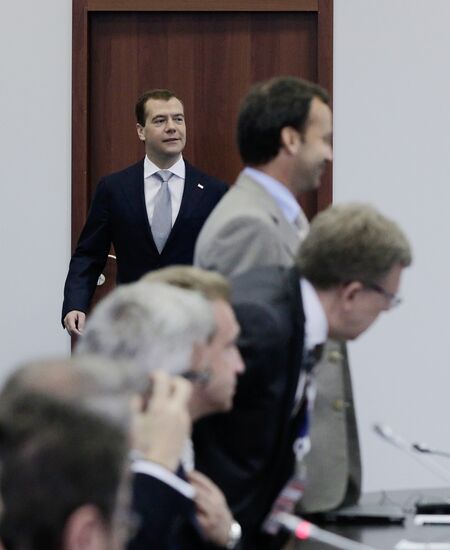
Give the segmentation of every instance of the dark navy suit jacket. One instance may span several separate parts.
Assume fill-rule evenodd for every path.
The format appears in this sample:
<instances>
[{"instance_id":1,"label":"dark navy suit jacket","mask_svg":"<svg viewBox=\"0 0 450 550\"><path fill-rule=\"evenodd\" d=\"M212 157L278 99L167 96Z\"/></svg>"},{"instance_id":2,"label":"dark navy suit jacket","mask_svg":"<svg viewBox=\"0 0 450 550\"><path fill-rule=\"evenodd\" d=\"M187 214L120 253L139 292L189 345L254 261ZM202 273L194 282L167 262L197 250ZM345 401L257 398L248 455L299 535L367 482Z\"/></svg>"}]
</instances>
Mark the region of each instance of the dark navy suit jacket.
<instances>
[{"instance_id":1,"label":"dark navy suit jacket","mask_svg":"<svg viewBox=\"0 0 450 550\"><path fill-rule=\"evenodd\" d=\"M162 481L152 476L140 473L133 475L132 498L132 509L139 522L137 531L127 545L127 550L219 550L219 547L207 541L204 537L196 517L196 509L193 501ZM184 479L179 470L178 475Z\"/></svg>"},{"instance_id":2,"label":"dark navy suit jacket","mask_svg":"<svg viewBox=\"0 0 450 550\"><path fill-rule=\"evenodd\" d=\"M232 411L228 413L213 415L196 422L193 435L196 468L211 478L223 491L234 516L243 529L242 549L257 550L282 547L284 540L260 534L260 527L282 488L293 474L295 461L293 446L303 420L303 408L293 417L292 412L302 363L304 343L304 314L299 282L300 275L295 268L259 267L231 279L233 307L241 327L239 347L247 369L239 379Z\"/></svg>"},{"instance_id":3,"label":"dark navy suit jacket","mask_svg":"<svg viewBox=\"0 0 450 550\"><path fill-rule=\"evenodd\" d=\"M96 189L88 216L70 265L64 291L62 318L71 310L87 311L99 276L104 266L112 243L117 257L117 283L126 283L135 281L147 272L173 264L192 264L194 248L197 237L205 221L214 207L228 189L226 184L200 171L185 161L186 169L185 185L179 213L165 246L160 255L153 239L145 205L144 182L144 160L101 179Z\"/></svg>"}]
</instances>

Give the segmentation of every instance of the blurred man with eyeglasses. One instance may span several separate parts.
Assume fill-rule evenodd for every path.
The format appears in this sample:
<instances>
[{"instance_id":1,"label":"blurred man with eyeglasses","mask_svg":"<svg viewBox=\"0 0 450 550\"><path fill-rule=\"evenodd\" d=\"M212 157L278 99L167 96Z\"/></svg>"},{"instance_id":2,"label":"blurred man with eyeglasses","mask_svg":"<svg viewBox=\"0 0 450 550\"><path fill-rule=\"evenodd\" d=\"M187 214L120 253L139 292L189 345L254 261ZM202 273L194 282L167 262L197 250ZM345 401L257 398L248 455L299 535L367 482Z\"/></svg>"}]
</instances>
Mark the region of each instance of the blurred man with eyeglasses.
<instances>
[{"instance_id":1,"label":"blurred man with eyeglasses","mask_svg":"<svg viewBox=\"0 0 450 550\"><path fill-rule=\"evenodd\" d=\"M276 511L292 511L302 496L308 481L302 466L311 446L309 436L310 424L314 425L315 369L322 346L328 337L341 341L353 340L369 328L381 313L389 310L399 302L398 293L403 269L411 264L411 250L407 239L397 225L370 206L357 203L330 207L316 216L296 258L295 266L291 268L272 266L256 268L231 279L232 303L241 328L240 350L247 368L239 382L232 412L227 414L204 419L195 427L194 440L198 468L209 476L223 489L228 502L243 530L243 549L281 548L284 541L273 518Z\"/></svg>"}]
</instances>

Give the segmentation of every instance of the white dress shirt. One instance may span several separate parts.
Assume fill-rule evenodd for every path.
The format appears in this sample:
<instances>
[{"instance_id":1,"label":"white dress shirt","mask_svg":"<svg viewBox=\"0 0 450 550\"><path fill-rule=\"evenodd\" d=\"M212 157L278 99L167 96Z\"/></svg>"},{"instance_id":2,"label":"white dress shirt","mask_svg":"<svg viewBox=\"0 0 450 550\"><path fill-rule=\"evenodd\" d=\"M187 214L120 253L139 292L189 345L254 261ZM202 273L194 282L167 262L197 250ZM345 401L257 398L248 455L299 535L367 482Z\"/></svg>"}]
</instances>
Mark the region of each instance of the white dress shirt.
<instances>
[{"instance_id":1,"label":"white dress shirt","mask_svg":"<svg viewBox=\"0 0 450 550\"><path fill-rule=\"evenodd\" d=\"M142 459L132 462L131 467L131 471L134 473L138 473L151 476L170 486L188 498L193 499L196 493L194 487L188 482L184 480L166 468L158 464Z\"/></svg>"},{"instance_id":2,"label":"white dress shirt","mask_svg":"<svg viewBox=\"0 0 450 550\"><path fill-rule=\"evenodd\" d=\"M319 344L324 344L327 339L328 331L328 322L322 305L314 288L308 280L301 278L299 283L305 318L304 333L304 354L312 350ZM308 396L309 406L312 407L315 399L316 390L313 375L302 370L300 374L296 391L293 414L296 414L306 388L308 387Z\"/></svg>"},{"instance_id":3,"label":"white dress shirt","mask_svg":"<svg viewBox=\"0 0 450 550\"><path fill-rule=\"evenodd\" d=\"M328 323L325 312L316 291L310 282L304 278L300 278L300 287L305 317L305 334L304 347L307 352L313 349L318 345L322 344L327 340L328 330Z\"/></svg>"},{"instance_id":4,"label":"white dress shirt","mask_svg":"<svg viewBox=\"0 0 450 550\"><path fill-rule=\"evenodd\" d=\"M132 452L131 472L148 475L153 477L170 486L188 498L193 499L196 493L195 489L189 482L182 479L175 473L160 465L142 458L139 453ZM186 441L182 452L181 463L186 474L194 469L194 453L192 441L189 437Z\"/></svg>"},{"instance_id":5,"label":"white dress shirt","mask_svg":"<svg viewBox=\"0 0 450 550\"><path fill-rule=\"evenodd\" d=\"M174 224L180 209L185 183L185 163L181 156L178 161L169 168L165 169L173 174L168 183L171 199L172 221L172 228ZM154 174L162 170L152 162L146 155L144 161L144 187L146 208L150 226L152 221L156 196L162 185L162 180Z\"/></svg>"}]
</instances>

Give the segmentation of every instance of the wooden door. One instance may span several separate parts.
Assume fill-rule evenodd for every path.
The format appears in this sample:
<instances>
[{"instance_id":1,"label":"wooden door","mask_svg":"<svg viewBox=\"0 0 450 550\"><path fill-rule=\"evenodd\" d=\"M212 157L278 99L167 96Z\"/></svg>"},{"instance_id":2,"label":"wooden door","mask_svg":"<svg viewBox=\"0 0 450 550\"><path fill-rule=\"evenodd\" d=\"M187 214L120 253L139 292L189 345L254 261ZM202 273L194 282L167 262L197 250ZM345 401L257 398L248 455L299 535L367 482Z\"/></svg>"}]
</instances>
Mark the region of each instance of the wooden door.
<instances>
[{"instance_id":1,"label":"wooden door","mask_svg":"<svg viewBox=\"0 0 450 550\"><path fill-rule=\"evenodd\" d=\"M254 82L278 75L294 75L318 82L332 92L332 0L73 0L73 133L72 156L72 245L74 249L85 219L95 185L100 177L137 161L144 156L143 143L138 141L135 128L134 105L139 94L150 88L169 88L182 98L185 105L188 143L184 155L190 162L207 172L232 184L242 167L235 142L235 126L240 101ZM309 217L331 202L331 173L329 169L319 191L305 195L300 202ZM97 299L114 285L114 264L113 260L106 273L107 283L99 288Z\"/></svg>"}]
</instances>

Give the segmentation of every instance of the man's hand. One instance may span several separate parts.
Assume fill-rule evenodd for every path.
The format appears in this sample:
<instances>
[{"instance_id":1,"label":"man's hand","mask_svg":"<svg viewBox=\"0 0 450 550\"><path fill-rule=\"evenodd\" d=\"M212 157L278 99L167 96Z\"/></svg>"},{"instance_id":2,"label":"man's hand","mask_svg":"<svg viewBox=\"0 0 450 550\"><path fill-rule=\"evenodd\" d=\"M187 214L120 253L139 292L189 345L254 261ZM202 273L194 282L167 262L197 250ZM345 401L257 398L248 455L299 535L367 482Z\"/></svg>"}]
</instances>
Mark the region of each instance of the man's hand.
<instances>
[{"instance_id":1,"label":"man's hand","mask_svg":"<svg viewBox=\"0 0 450 550\"><path fill-rule=\"evenodd\" d=\"M161 371L156 371L152 374L149 395L143 395L135 396L132 401L132 444L133 448L143 454L145 459L161 465L174 472L178 467L184 445L191 432L191 420L188 409L188 405L192 391L192 384L183 378L169 375Z\"/></svg>"},{"instance_id":2,"label":"man's hand","mask_svg":"<svg viewBox=\"0 0 450 550\"><path fill-rule=\"evenodd\" d=\"M76 310L68 312L64 319L64 325L67 331L71 335L76 335L80 336L84 329L86 317L86 313Z\"/></svg>"},{"instance_id":3,"label":"man's hand","mask_svg":"<svg viewBox=\"0 0 450 550\"><path fill-rule=\"evenodd\" d=\"M201 526L206 537L215 544L221 546L226 546L228 539L233 518L222 492L211 480L201 473L195 470L188 473L188 478L190 482L196 490L196 495L194 499L197 507L197 518Z\"/></svg>"}]
</instances>

